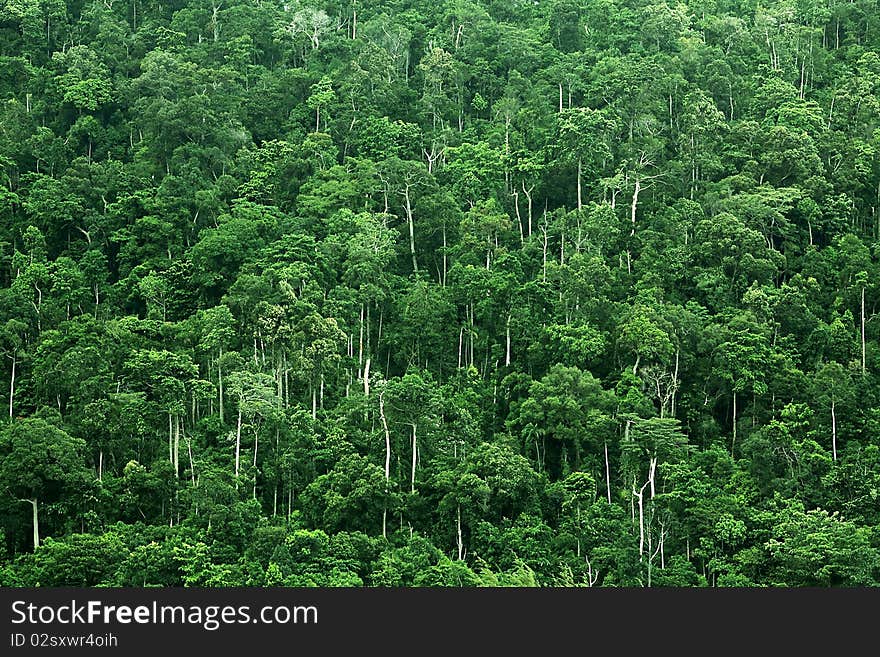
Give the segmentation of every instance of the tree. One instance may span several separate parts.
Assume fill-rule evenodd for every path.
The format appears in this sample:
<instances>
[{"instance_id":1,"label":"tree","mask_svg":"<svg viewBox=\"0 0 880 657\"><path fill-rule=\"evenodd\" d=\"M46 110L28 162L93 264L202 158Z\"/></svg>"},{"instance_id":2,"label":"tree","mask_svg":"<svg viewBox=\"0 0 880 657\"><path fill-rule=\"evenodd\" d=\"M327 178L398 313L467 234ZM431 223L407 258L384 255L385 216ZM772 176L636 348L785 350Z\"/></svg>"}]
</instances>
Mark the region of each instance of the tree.
<instances>
[{"instance_id":1,"label":"tree","mask_svg":"<svg viewBox=\"0 0 880 657\"><path fill-rule=\"evenodd\" d=\"M84 441L71 436L61 429L41 418L26 418L15 421L0 431L0 452L3 456L0 466L0 481L8 494L20 501L31 504L33 519L33 547L36 551L40 546L39 505L60 502L69 502L70 498L79 493L87 477L87 471L83 463Z\"/></svg>"},{"instance_id":2,"label":"tree","mask_svg":"<svg viewBox=\"0 0 880 657\"><path fill-rule=\"evenodd\" d=\"M342 458L330 472L315 479L302 494L301 501L306 516L316 525L327 527L334 531L365 531L369 533L376 533L381 525L381 516L386 496L384 478L381 468L371 463L366 459L355 454L350 454Z\"/></svg>"},{"instance_id":3,"label":"tree","mask_svg":"<svg viewBox=\"0 0 880 657\"><path fill-rule=\"evenodd\" d=\"M549 468L556 475L583 469L583 455L600 453L599 446L609 425L610 396L592 374L573 367L554 365L546 376L530 385L527 398L513 405L507 422L509 429L517 431L525 450L533 453L539 471Z\"/></svg>"},{"instance_id":4,"label":"tree","mask_svg":"<svg viewBox=\"0 0 880 657\"><path fill-rule=\"evenodd\" d=\"M831 433L831 442L833 458L836 462L838 455L838 414L841 409L850 410L855 398L855 390L850 375L839 363L831 362L825 364L816 372L813 384L814 388L814 398L818 401L823 402L830 415Z\"/></svg>"},{"instance_id":5,"label":"tree","mask_svg":"<svg viewBox=\"0 0 880 657\"><path fill-rule=\"evenodd\" d=\"M582 181L584 174L596 179L611 158L611 152L607 140L613 124L602 111L585 108L575 108L560 111L557 121L558 141L556 146L563 158L576 164L576 181L577 185L576 202L578 211L582 210L583 204Z\"/></svg>"},{"instance_id":6,"label":"tree","mask_svg":"<svg viewBox=\"0 0 880 657\"><path fill-rule=\"evenodd\" d=\"M760 395L767 391L766 379L771 353L766 335L762 327L749 320L748 316L736 316L731 319L731 323L727 331L727 339L719 345L716 351L720 377L729 385L732 400L731 421L731 453L734 450L737 432L737 398L742 392L750 391L755 395Z\"/></svg>"},{"instance_id":7,"label":"tree","mask_svg":"<svg viewBox=\"0 0 880 657\"><path fill-rule=\"evenodd\" d=\"M326 128L328 120L327 106L335 100L335 94L332 88L332 83L329 77L325 76L311 86L311 94L307 101L307 106L315 111L315 132L321 132L321 109L325 108L323 123Z\"/></svg>"}]
</instances>

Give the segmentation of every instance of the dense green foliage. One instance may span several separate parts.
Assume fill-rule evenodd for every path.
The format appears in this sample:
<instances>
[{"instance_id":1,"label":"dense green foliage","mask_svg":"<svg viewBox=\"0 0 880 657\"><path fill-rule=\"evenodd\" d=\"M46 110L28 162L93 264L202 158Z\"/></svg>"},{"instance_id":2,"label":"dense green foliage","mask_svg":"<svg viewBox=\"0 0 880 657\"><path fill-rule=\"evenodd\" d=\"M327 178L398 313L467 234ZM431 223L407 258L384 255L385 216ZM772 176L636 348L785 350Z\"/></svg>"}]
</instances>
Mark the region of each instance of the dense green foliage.
<instances>
[{"instance_id":1,"label":"dense green foliage","mask_svg":"<svg viewBox=\"0 0 880 657\"><path fill-rule=\"evenodd\" d=\"M271 3L260 0L0 0L0 398L0 585L857 586L880 583L880 13L870 0L666 1L638 0L392 0Z\"/></svg>"}]
</instances>

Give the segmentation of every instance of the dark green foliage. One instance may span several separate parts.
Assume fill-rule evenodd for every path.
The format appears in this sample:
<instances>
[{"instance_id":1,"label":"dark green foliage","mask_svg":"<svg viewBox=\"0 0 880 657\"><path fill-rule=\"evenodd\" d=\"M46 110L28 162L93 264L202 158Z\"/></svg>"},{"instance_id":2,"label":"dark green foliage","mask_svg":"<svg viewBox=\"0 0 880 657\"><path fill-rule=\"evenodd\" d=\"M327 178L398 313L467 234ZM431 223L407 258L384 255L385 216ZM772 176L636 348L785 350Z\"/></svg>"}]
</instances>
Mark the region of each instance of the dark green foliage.
<instances>
[{"instance_id":1,"label":"dark green foliage","mask_svg":"<svg viewBox=\"0 0 880 657\"><path fill-rule=\"evenodd\" d=\"M880 583L880 19L873 3L788 3L516 2L224 3L51 2L0 2L0 584L15 586L868 586Z\"/></svg>"}]
</instances>

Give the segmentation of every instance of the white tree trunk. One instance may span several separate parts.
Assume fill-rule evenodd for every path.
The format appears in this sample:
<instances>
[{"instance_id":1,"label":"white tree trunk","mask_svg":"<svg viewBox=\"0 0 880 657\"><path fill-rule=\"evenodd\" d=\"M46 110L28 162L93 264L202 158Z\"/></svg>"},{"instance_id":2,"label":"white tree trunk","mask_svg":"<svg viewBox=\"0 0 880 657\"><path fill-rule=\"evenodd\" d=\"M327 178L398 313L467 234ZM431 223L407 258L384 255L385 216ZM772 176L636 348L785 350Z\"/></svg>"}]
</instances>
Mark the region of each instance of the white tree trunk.
<instances>
[{"instance_id":1,"label":"white tree trunk","mask_svg":"<svg viewBox=\"0 0 880 657\"><path fill-rule=\"evenodd\" d=\"M635 186L633 195L632 199L631 212L631 236L633 236L635 231L636 221L636 214L638 201L638 197L641 190L640 180L639 182L638 178L635 182Z\"/></svg>"},{"instance_id":2,"label":"white tree trunk","mask_svg":"<svg viewBox=\"0 0 880 657\"><path fill-rule=\"evenodd\" d=\"M36 497L28 499L22 501L28 501L32 506L33 540L34 550L38 549L40 545L40 538L38 518L38 501Z\"/></svg>"},{"instance_id":3,"label":"white tree trunk","mask_svg":"<svg viewBox=\"0 0 880 657\"><path fill-rule=\"evenodd\" d=\"M606 484L607 500L609 505L613 504L611 498L610 475L610 468L608 455L607 440L604 443L604 456L605 460L606 480Z\"/></svg>"},{"instance_id":4,"label":"white tree trunk","mask_svg":"<svg viewBox=\"0 0 880 657\"><path fill-rule=\"evenodd\" d=\"M405 207L409 232L410 253L414 272L418 273L418 266L416 256L414 237L414 223L409 188L409 184L404 188Z\"/></svg>"},{"instance_id":5,"label":"white tree trunk","mask_svg":"<svg viewBox=\"0 0 880 657\"><path fill-rule=\"evenodd\" d=\"M832 427L832 438L833 460L836 461L837 459L837 439L836 422L835 401L832 395L831 411Z\"/></svg>"},{"instance_id":6,"label":"white tree trunk","mask_svg":"<svg viewBox=\"0 0 880 657\"><path fill-rule=\"evenodd\" d=\"M13 417L13 404L15 385L15 379L16 357L13 353L12 360L12 367L10 381L9 409L9 417L11 421Z\"/></svg>"},{"instance_id":7,"label":"white tree trunk","mask_svg":"<svg viewBox=\"0 0 880 657\"><path fill-rule=\"evenodd\" d=\"M411 476L411 493L415 493L415 478L417 462L417 438L416 434L417 428L416 423L412 423L412 453Z\"/></svg>"},{"instance_id":8,"label":"white tree trunk","mask_svg":"<svg viewBox=\"0 0 880 657\"><path fill-rule=\"evenodd\" d=\"M221 424L222 425L224 421L224 403L223 380L221 361L223 354L222 347L219 351L218 366L218 377L219 399L219 413Z\"/></svg>"},{"instance_id":9,"label":"white tree trunk","mask_svg":"<svg viewBox=\"0 0 880 657\"><path fill-rule=\"evenodd\" d=\"M386 416L384 412L384 391L379 393L379 402L380 418L382 422L385 436L385 491L387 495L389 486L390 474L391 444L390 433ZM387 501L383 510L383 537L387 536L386 535Z\"/></svg>"},{"instance_id":10,"label":"white tree trunk","mask_svg":"<svg viewBox=\"0 0 880 657\"><path fill-rule=\"evenodd\" d=\"M234 472L236 480L236 487L238 487L238 478L240 467L240 450L241 438L242 416L241 408L239 408L237 419L237 421L235 451L235 470ZM239 407L241 403L239 400Z\"/></svg>"},{"instance_id":11,"label":"white tree trunk","mask_svg":"<svg viewBox=\"0 0 880 657\"><path fill-rule=\"evenodd\" d=\"M511 363L511 334L510 329L511 315L512 314L508 313L506 324L506 343L505 362L505 366L509 366Z\"/></svg>"},{"instance_id":12,"label":"white tree trunk","mask_svg":"<svg viewBox=\"0 0 880 657\"><path fill-rule=\"evenodd\" d=\"M862 375L865 376L866 372L866 336L865 327L866 323L865 318L865 287L863 286L861 290L861 365Z\"/></svg>"},{"instance_id":13,"label":"white tree trunk","mask_svg":"<svg viewBox=\"0 0 880 657\"><path fill-rule=\"evenodd\" d=\"M461 519L461 508L460 503L457 507L457 537L458 559L459 561L463 560L463 541Z\"/></svg>"}]
</instances>

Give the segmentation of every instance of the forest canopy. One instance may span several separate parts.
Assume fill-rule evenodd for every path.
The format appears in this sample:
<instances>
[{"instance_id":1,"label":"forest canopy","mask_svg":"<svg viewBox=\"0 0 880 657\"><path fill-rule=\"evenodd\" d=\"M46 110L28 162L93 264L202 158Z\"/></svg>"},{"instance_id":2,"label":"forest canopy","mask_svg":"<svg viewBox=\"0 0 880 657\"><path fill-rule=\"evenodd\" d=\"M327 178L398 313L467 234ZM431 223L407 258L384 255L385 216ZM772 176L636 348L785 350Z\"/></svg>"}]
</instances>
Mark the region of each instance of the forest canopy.
<instances>
[{"instance_id":1,"label":"forest canopy","mask_svg":"<svg viewBox=\"0 0 880 657\"><path fill-rule=\"evenodd\" d=\"M667 1L635 0L290 0L0 0L0 586L873 586L880 581L880 16L870 0Z\"/></svg>"}]
</instances>

